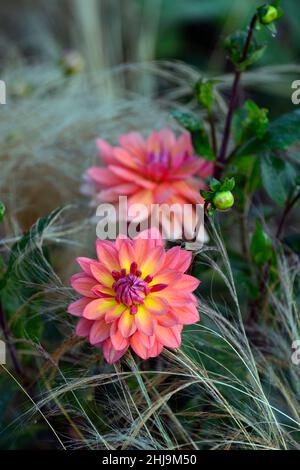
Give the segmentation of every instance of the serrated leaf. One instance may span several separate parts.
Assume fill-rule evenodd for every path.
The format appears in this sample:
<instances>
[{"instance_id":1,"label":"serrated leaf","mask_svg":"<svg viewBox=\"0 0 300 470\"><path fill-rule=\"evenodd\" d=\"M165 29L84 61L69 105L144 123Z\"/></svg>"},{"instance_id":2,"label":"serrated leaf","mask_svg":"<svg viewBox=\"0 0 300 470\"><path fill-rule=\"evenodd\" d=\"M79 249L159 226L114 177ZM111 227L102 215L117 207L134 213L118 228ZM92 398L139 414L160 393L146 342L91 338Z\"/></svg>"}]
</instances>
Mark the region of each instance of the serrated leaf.
<instances>
[{"instance_id":1,"label":"serrated leaf","mask_svg":"<svg viewBox=\"0 0 300 470\"><path fill-rule=\"evenodd\" d=\"M252 137L256 137L261 140L265 134L268 127L268 110L264 108L259 108L252 100L247 100L244 104L244 106L236 111L233 118L233 132L235 136L236 144L240 145Z\"/></svg>"},{"instance_id":2,"label":"serrated leaf","mask_svg":"<svg viewBox=\"0 0 300 470\"><path fill-rule=\"evenodd\" d=\"M201 190L200 189L200 193L203 198L207 201L211 201L213 199L214 193L209 191Z\"/></svg>"},{"instance_id":3,"label":"serrated leaf","mask_svg":"<svg viewBox=\"0 0 300 470\"><path fill-rule=\"evenodd\" d=\"M225 48L228 52L231 60L237 70L244 71L248 66L253 64L259 60L263 54L265 50L266 46L264 45L258 44L254 37L249 47L247 56L245 60L241 61L243 54L244 47L247 40L247 36L248 34L244 31L236 31L228 37L225 41Z\"/></svg>"},{"instance_id":4,"label":"serrated leaf","mask_svg":"<svg viewBox=\"0 0 300 470\"><path fill-rule=\"evenodd\" d=\"M210 145L209 139L204 127L204 125L202 121L191 114L182 112L178 110L176 110L171 113L174 118L186 129L190 132L193 146L195 153L200 156L210 161L214 160L215 158L214 154Z\"/></svg>"},{"instance_id":5,"label":"serrated leaf","mask_svg":"<svg viewBox=\"0 0 300 470\"><path fill-rule=\"evenodd\" d=\"M235 185L235 181L234 177L230 177L232 178L225 178L224 182L221 185L219 189L221 191L232 191L234 189Z\"/></svg>"},{"instance_id":6,"label":"serrated leaf","mask_svg":"<svg viewBox=\"0 0 300 470\"><path fill-rule=\"evenodd\" d=\"M209 186L212 191L215 192L219 190L221 186L221 182L215 178L211 178L209 182Z\"/></svg>"},{"instance_id":7,"label":"serrated leaf","mask_svg":"<svg viewBox=\"0 0 300 470\"><path fill-rule=\"evenodd\" d=\"M209 111L211 111L214 103L214 97L213 82L212 80L202 81L204 80L200 80L196 82L194 89L195 95L198 102L201 105Z\"/></svg>"},{"instance_id":8,"label":"serrated leaf","mask_svg":"<svg viewBox=\"0 0 300 470\"><path fill-rule=\"evenodd\" d=\"M257 220L255 232L253 233L250 245L250 249L251 255L255 263L259 266L263 265L272 258L273 252L272 243L268 235L263 229L261 224Z\"/></svg>"},{"instance_id":9,"label":"serrated leaf","mask_svg":"<svg viewBox=\"0 0 300 470\"><path fill-rule=\"evenodd\" d=\"M291 145L299 141L300 141L300 110L298 109L290 113L288 113L273 121L270 125L262 139L255 137L250 139L236 152L236 156L249 155L257 155L270 150L282 150L286 149Z\"/></svg>"},{"instance_id":10,"label":"serrated leaf","mask_svg":"<svg viewBox=\"0 0 300 470\"><path fill-rule=\"evenodd\" d=\"M173 110L171 113L174 118L176 119L179 124L192 133L198 131L202 130L203 126L202 122L192 114L184 112L182 112L179 110Z\"/></svg>"},{"instance_id":11,"label":"serrated leaf","mask_svg":"<svg viewBox=\"0 0 300 470\"><path fill-rule=\"evenodd\" d=\"M204 128L200 130L195 132L191 132L191 135L193 147L196 154L200 156L209 161L213 161L215 160L215 156L211 147L208 136Z\"/></svg>"},{"instance_id":12,"label":"serrated leaf","mask_svg":"<svg viewBox=\"0 0 300 470\"><path fill-rule=\"evenodd\" d=\"M296 174L294 168L289 163L275 157L275 156L267 154L261 157L260 161L263 186L271 199L281 206L285 204L290 193L296 184Z\"/></svg>"},{"instance_id":13,"label":"serrated leaf","mask_svg":"<svg viewBox=\"0 0 300 470\"><path fill-rule=\"evenodd\" d=\"M248 57L243 61L237 64L236 65L237 69L241 71L244 71L248 66L252 65L261 59L266 49L266 45L261 45L256 47L256 48L253 52L249 52Z\"/></svg>"}]
</instances>

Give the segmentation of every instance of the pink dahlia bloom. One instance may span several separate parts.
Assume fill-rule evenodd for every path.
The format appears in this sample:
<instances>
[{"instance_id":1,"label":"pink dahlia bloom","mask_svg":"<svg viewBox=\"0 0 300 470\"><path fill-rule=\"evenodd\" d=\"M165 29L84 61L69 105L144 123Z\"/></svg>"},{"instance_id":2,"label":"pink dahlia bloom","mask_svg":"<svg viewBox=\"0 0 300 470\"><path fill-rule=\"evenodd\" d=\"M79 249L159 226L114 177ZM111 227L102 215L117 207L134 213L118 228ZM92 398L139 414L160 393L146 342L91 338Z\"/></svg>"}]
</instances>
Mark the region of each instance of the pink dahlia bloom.
<instances>
[{"instance_id":1,"label":"pink dahlia bloom","mask_svg":"<svg viewBox=\"0 0 300 470\"><path fill-rule=\"evenodd\" d=\"M101 167L96 166L88 169L86 177L87 183L84 187L85 192L94 193L98 203L105 202L117 204L119 196L128 196L128 208L135 203L144 204L147 208L149 217L151 210L151 204L165 204L169 205L176 204L203 204L203 199L198 191L206 187L203 179L213 174L213 164L193 154L193 149L189 132L185 132L178 137L169 129L165 128L160 131L153 131L146 140L141 134L134 132L121 136L119 140L119 146L114 147L104 140L98 139L97 144L101 160L105 166ZM181 221L174 220L174 226Z\"/></svg>"},{"instance_id":2,"label":"pink dahlia bloom","mask_svg":"<svg viewBox=\"0 0 300 470\"><path fill-rule=\"evenodd\" d=\"M197 300L192 293L200 283L197 279L185 273L191 262L191 253L183 250L177 246L165 251L159 232L152 230L143 232L133 240L119 237L115 242L97 240L96 245L98 261L83 257L76 259L83 271L71 277L71 285L83 297L68 306L68 313L80 317L76 330L77 336L88 337L91 344L101 348L108 363L114 363L131 347L137 355L144 359L159 355L164 347L177 348L181 345L181 333L183 325L192 324L198 321Z\"/></svg>"}]
</instances>

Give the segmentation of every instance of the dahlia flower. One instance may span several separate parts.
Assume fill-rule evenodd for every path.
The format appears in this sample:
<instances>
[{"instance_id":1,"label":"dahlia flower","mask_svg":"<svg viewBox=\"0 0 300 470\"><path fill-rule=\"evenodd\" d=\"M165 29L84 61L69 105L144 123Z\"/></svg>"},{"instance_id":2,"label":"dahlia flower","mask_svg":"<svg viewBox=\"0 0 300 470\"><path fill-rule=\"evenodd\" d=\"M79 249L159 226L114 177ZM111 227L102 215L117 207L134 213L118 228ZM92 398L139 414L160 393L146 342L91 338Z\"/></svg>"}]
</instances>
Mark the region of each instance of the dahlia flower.
<instances>
[{"instance_id":1,"label":"dahlia flower","mask_svg":"<svg viewBox=\"0 0 300 470\"><path fill-rule=\"evenodd\" d=\"M87 183L82 187L85 193L94 194L95 198L98 203L104 202L118 205L119 196L128 196L128 210L135 203L144 204L150 217L153 204L165 204L169 205L177 204L181 207L185 204L203 204L203 199L198 191L205 188L204 178L213 174L213 164L193 154L193 149L190 134L186 132L177 137L170 129L166 128L159 131L153 131L146 140L138 132L131 132L119 138L119 146L114 147L104 140L98 138L97 145L104 167L97 166L89 168L85 177ZM181 229L182 221L179 215L173 214L171 221L176 238L176 232ZM196 221L194 212L191 217Z\"/></svg>"},{"instance_id":2,"label":"dahlia flower","mask_svg":"<svg viewBox=\"0 0 300 470\"><path fill-rule=\"evenodd\" d=\"M115 242L96 240L97 260L81 257L76 260L83 271L71 277L71 286L83 297L68 306L68 313L80 317L76 330L77 336L88 337L90 343L101 348L108 363L114 363L131 347L137 355L144 359L159 355L164 347L177 348L181 345L181 332L184 325L192 324L198 321L197 300L192 293L200 283L197 279L185 273L191 262L191 254L177 246L165 251L159 231L151 229L140 233L134 240L119 236Z\"/></svg>"}]
</instances>

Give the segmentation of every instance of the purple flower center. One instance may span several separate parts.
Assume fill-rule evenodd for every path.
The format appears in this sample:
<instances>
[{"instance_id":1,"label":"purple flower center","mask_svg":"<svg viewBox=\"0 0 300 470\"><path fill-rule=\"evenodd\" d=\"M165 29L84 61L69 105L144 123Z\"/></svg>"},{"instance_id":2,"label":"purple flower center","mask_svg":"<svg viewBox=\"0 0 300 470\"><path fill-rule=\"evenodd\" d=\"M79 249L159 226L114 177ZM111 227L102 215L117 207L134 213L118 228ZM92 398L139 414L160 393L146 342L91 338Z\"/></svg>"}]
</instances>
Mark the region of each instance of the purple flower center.
<instances>
[{"instance_id":1,"label":"purple flower center","mask_svg":"<svg viewBox=\"0 0 300 470\"><path fill-rule=\"evenodd\" d=\"M145 296L149 294L150 290L148 283L152 281L153 277L149 275L143 280L141 277L142 274L140 270L137 269L137 265L134 261L130 267L130 273L127 274L125 269L121 269L121 272L113 271L112 275L115 280L112 286L116 293L116 301L130 307L131 314L137 313L137 306L144 303Z\"/></svg>"},{"instance_id":2,"label":"purple flower center","mask_svg":"<svg viewBox=\"0 0 300 470\"><path fill-rule=\"evenodd\" d=\"M116 293L116 301L130 307L130 314L136 314L138 310L138 305L143 304L146 296L151 292L158 292L166 288L168 284L156 284L151 287L148 285L153 279L153 275L147 275L143 280L141 277L142 273L138 268L137 263L133 262L130 267L130 271L127 275L126 269L121 269L121 271L112 271L112 276L115 280L112 286Z\"/></svg>"}]
</instances>

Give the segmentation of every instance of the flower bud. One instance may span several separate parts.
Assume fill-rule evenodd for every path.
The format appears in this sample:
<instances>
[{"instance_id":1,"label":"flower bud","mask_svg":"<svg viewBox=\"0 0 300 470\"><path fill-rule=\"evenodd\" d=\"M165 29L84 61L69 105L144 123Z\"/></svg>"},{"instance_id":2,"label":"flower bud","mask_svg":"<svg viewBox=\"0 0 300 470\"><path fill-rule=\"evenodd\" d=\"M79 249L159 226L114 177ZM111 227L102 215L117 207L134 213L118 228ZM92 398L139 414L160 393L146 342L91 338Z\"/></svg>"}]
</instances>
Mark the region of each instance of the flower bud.
<instances>
[{"instance_id":1,"label":"flower bud","mask_svg":"<svg viewBox=\"0 0 300 470\"><path fill-rule=\"evenodd\" d=\"M216 193L213 199L213 203L216 208L220 210L224 210L228 209L232 207L234 203L234 197L231 191L221 191Z\"/></svg>"},{"instance_id":2,"label":"flower bud","mask_svg":"<svg viewBox=\"0 0 300 470\"><path fill-rule=\"evenodd\" d=\"M277 8L272 5L265 5L259 9L259 18L261 23L265 25L267 25L271 23L277 19L278 17L278 12Z\"/></svg>"}]
</instances>

